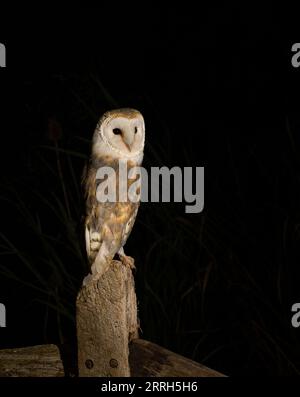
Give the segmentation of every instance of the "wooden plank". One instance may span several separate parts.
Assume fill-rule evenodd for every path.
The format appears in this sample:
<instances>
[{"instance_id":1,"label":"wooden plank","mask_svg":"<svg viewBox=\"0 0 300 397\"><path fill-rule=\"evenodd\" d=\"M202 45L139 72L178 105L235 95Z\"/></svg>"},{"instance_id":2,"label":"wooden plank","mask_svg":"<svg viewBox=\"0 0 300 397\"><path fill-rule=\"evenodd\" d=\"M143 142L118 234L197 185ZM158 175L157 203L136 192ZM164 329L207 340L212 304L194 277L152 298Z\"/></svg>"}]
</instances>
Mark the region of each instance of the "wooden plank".
<instances>
[{"instance_id":1,"label":"wooden plank","mask_svg":"<svg viewBox=\"0 0 300 397\"><path fill-rule=\"evenodd\" d=\"M130 376L129 357L129 341L138 336L137 309L134 282L131 269L127 266L125 266L119 261L113 261L108 270L97 280L91 281L86 285L82 287L78 295L76 305L77 311L76 315L77 327L78 359L78 364L79 376L90 376L94 377L103 376Z\"/></svg>"},{"instance_id":2,"label":"wooden plank","mask_svg":"<svg viewBox=\"0 0 300 397\"><path fill-rule=\"evenodd\" d=\"M151 342L140 339L134 339L130 344L130 354L129 358L131 370L131 376L136 377L161 377L165 376L174 377L216 377L225 376L211 369L159 346ZM38 346L14 349L0 350L0 377L21 377L64 376L64 371L59 349L53 345Z\"/></svg>"},{"instance_id":3,"label":"wooden plank","mask_svg":"<svg viewBox=\"0 0 300 397\"><path fill-rule=\"evenodd\" d=\"M39 346L0 350L0 377L64 377L64 370L58 347L54 345L37 345Z\"/></svg>"},{"instance_id":4,"label":"wooden plank","mask_svg":"<svg viewBox=\"0 0 300 397\"><path fill-rule=\"evenodd\" d=\"M158 345L148 341L140 339L135 339L130 346L130 363L132 376L141 377L218 377L225 376L220 373L204 366L196 362L172 352Z\"/></svg>"}]
</instances>

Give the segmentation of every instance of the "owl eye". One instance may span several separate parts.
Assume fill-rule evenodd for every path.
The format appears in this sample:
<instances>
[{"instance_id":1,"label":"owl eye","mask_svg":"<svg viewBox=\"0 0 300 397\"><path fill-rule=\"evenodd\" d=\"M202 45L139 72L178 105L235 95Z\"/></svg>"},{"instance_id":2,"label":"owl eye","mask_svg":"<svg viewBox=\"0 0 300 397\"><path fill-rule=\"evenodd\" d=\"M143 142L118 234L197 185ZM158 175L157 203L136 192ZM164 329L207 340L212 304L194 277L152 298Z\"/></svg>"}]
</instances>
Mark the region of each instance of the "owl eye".
<instances>
[{"instance_id":1,"label":"owl eye","mask_svg":"<svg viewBox=\"0 0 300 397\"><path fill-rule=\"evenodd\" d=\"M134 130L135 134L138 132L138 128L136 126Z\"/></svg>"},{"instance_id":2,"label":"owl eye","mask_svg":"<svg viewBox=\"0 0 300 397\"><path fill-rule=\"evenodd\" d=\"M122 133L121 129L117 128L114 128L113 131L114 134L117 135L121 135Z\"/></svg>"}]
</instances>

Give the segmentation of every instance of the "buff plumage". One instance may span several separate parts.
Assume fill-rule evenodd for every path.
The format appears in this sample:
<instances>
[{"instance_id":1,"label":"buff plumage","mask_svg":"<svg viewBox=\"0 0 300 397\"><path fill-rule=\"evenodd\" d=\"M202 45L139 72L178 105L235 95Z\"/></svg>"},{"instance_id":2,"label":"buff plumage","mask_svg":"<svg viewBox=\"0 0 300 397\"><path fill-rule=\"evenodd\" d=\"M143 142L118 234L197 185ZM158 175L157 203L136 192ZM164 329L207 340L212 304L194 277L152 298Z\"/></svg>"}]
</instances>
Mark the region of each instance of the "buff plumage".
<instances>
[{"instance_id":1,"label":"buff plumage","mask_svg":"<svg viewBox=\"0 0 300 397\"><path fill-rule=\"evenodd\" d=\"M126 161L128 169L141 165L145 139L145 130L144 121L141 113L133 109L117 109L106 113L102 116L94 132L91 156L83 178L83 183L86 201L85 234L87 256L90 264L91 273L85 278L84 283L97 279L107 270L116 253L125 265L133 266L133 260L124 253L124 246L131 232L138 210L139 202L122 202L118 201L101 203L97 199L97 187L99 182L96 177L97 171L102 167L111 167L115 172L117 181L119 176L119 161Z\"/></svg>"}]
</instances>

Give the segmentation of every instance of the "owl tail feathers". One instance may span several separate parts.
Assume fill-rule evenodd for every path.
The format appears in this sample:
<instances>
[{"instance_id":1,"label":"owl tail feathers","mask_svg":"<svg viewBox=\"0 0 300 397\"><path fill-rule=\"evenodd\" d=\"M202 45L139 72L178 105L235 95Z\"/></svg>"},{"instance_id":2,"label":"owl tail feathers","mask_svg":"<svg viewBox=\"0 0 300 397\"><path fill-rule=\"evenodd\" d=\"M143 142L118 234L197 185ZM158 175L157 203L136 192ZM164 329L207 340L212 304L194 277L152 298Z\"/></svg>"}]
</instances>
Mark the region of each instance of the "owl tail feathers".
<instances>
[{"instance_id":1,"label":"owl tail feathers","mask_svg":"<svg viewBox=\"0 0 300 397\"><path fill-rule=\"evenodd\" d=\"M88 274L83 280L83 286L86 286L94 281L98 280L97 279L96 280L92 274Z\"/></svg>"},{"instance_id":2,"label":"owl tail feathers","mask_svg":"<svg viewBox=\"0 0 300 397\"><path fill-rule=\"evenodd\" d=\"M83 281L84 286L91 282L95 282L96 281L108 270L111 263L113 259L113 256L109 255L105 252L105 248L104 244L102 244L100 250L99 250L95 259L91 267L91 273L86 276Z\"/></svg>"},{"instance_id":3,"label":"owl tail feathers","mask_svg":"<svg viewBox=\"0 0 300 397\"><path fill-rule=\"evenodd\" d=\"M96 260L95 261L93 264L91 269L92 273L88 274L84 279L83 282L83 286L85 286L91 282L95 282L99 280L102 276L108 269L110 265L111 261L99 262L97 267Z\"/></svg>"}]
</instances>

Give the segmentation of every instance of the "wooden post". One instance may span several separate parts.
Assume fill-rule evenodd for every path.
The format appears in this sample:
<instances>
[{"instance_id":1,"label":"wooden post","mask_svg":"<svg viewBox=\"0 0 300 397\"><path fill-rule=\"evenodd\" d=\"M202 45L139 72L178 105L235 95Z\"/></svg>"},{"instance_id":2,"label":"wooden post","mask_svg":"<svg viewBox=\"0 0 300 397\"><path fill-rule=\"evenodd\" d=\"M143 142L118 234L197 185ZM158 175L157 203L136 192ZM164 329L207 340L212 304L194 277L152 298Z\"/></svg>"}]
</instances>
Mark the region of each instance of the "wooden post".
<instances>
[{"instance_id":1,"label":"wooden post","mask_svg":"<svg viewBox=\"0 0 300 397\"><path fill-rule=\"evenodd\" d=\"M119 376L130 376L129 357L129 349L128 345L131 340L138 337L137 305L134 284L134 280L131 269L123 264L119 261L113 261L108 271L99 279L81 287L76 301L77 319L78 363L79 376L91 376L95 377L108 376L118 377Z\"/></svg>"}]
</instances>

